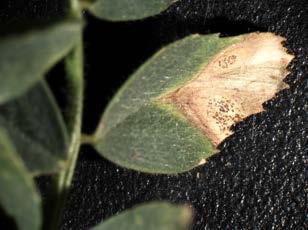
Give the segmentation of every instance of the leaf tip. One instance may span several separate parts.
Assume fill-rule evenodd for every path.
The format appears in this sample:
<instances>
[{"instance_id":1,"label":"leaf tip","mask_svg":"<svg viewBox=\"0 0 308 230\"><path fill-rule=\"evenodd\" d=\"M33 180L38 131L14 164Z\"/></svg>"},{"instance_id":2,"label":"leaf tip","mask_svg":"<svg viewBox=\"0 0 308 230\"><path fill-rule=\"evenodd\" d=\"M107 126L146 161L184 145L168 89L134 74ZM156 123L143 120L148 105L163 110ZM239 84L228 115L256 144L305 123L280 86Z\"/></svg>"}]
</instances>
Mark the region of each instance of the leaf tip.
<instances>
[{"instance_id":1,"label":"leaf tip","mask_svg":"<svg viewBox=\"0 0 308 230\"><path fill-rule=\"evenodd\" d=\"M212 141L216 146L233 133L229 128L234 124L253 114L263 111L263 103L273 97L279 91L288 87L282 80L288 73L286 67L293 58L282 45L283 38L271 33L253 33L246 36L241 40L229 46L214 56L197 74L192 80L165 96L162 100L163 103L172 103L196 126L202 131L204 135Z\"/></svg>"}]
</instances>

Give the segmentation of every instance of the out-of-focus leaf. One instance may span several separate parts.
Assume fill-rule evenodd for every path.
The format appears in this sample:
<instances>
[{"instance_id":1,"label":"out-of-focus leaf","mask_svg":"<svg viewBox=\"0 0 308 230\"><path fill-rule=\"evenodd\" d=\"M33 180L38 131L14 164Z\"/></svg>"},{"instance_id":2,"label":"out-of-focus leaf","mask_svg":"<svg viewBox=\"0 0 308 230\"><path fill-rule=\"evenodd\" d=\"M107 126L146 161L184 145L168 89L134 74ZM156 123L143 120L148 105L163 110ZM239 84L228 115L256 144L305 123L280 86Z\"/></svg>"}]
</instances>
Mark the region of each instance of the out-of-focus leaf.
<instances>
[{"instance_id":1,"label":"out-of-focus leaf","mask_svg":"<svg viewBox=\"0 0 308 230\"><path fill-rule=\"evenodd\" d=\"M38 81L43 78L45 72L70 51L71 49L78 41L82 26L80 22L72 21L65 21L49 27L33 30L20 34L11 35L7 37L0 39L0 104L23 93Z\"/></svg>"},{"instance_id":2,"label":"out-of-focus leaf","mask_svg":"<svg viewBox=\"0 0 308 230\"><path fill-rule=\"evenodd\" d=\"M66 159L67 147L67 132L60 112L48 87L45 83L40 82L32 88L25 94L0 106L0 127L4 127L7 131L9 136L13 143L18 153L24 161L26 166L34 174L54 172L60 169Z\"/></svg>"},{"instance_id":3,"label":"out-of-focus leaf","mask_svg":"<svg viewBox=\"0 0 308 230\"><path fill-rule=\"evenodd\" d=\"M160 202L153 202L153 203L142 205L132 209L119 214L118 216L112 217L108 219L92 229L93 230L159 230L187 230L189 224L191 220L191 211L188 207L175 205L171 205L166 203Z\"/></svg>"},{"instance_id":4,"label":"out-of-focus leaf","mask_svg":"<svg viewBox=\"0 0 308 230\"><path fill-rule=\"evenodd\" d=\"M41 201L31 177L20 158L16 153L14 148L4 131L0 128L0 205L8 215L14 219L19 230L39 230L41 225Z\"/></svg>"},{"instance_id":5,"label":"out-of-focus leaf","mask_svg":"<svg viewBox=\"0 0 308 230\"><path fill-rule=\"evenodd\" d=\"M90 12L95 16L99 18L114 21L119 21L136 20L152 16L157 14L167 9L170 5L177 0L96 0L89 8Z\"/></svg>"}]
</instances>

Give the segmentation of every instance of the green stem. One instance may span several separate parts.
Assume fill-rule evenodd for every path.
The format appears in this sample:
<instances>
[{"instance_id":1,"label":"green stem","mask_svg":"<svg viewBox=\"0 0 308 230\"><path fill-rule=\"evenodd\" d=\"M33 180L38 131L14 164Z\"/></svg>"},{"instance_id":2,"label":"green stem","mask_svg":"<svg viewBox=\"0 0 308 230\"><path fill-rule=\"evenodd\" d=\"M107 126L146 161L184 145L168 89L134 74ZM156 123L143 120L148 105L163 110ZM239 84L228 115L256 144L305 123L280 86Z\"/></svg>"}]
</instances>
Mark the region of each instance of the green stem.
<instances>
[{"instance_id":1,"label":"green stem","mask_svg":"<svg viewBox=\"0 0 308 230\"><path fill-rule=\"evenodd\" d=\"M52 178L50 205L51 213L47 214L48 217L47 224L44 229L48 229L53 230L58 229L61 219L62 213L71 183L76 163L81 142L81 124L82 116L83 94L83 76L82 43L80 39L80 42L69 55L65 58L66 69L68 84L69 105L68 106L69 115L67 119L67 125L70 136L70 142L68 150L68 160L65 169Z\"/></svg>"},{"instance_id":2,"label":"green stem","mask_svg":"<svg viewBox=\"0 0 308 230\"><path fill-rule=\"evenodd\" d=\"M66 166L59 174L53 176L52 181L49 200L47 203L47 208L45 218L44 229L54 230L59 229L63 210L69 191L81 143L81 128L83 104L83 54L82 37L80 34L80 40L78 45L69 53L65 59L66 75L68 87L68 107L67 105L68 115L66 118L68 131L70 136L70 141L68 149L68 158ZM70 0L70 12L73 17L77 18L81 18L80 8L77 0Z\"/></svg>"},{"instance_id":3,"label":"green stem","mask_svg":"<svg viewBox=\"0 0 308 230\"><path fill-rule=\"evenodd\" d=\"M95 145L97 141L95 137L95 135L83 134L81 136L81 143L84 144Z\"/></svg>"}]
</instances>

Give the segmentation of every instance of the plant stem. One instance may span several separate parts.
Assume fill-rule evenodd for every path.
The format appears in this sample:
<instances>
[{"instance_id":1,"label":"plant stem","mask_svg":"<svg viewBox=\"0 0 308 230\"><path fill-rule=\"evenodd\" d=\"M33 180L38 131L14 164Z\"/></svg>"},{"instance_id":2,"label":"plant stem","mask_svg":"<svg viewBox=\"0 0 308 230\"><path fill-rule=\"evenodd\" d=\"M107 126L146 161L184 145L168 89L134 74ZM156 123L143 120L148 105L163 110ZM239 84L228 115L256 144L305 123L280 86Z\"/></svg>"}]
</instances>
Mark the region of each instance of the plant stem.
<instances>
[{"instance_id":1,"label":"plant stem","mask_svg":"<svg viewBox=\"0 0 308 230\"><path fill-rule=\"evenodd\" d=\"M44 229L48 229L52 230L59 229L62 213L69 191L81 143L81 128L83 104L83 56L82 35L80 35L80 40L78 45L69 53L65 59L66 75L68 86L68 102L67 109L68 113L67 122L67 127L70 139L68 150L68 158L66 166L60 173L52 177L51 192L49 199L49 203L47 200L47 208L45 218ZM70 6L71 16L79 18L81 17L78 0L70 0Z\"/></svg>"},{"instance_id":2,"label":"plant stem","mask_svg":"<svg viewBox=\"0 0 308 230\"><path fill-rule=\"evenodd\" d=\"M95 137L95 135L83 134L81 136L81 143L84 144L95 145L97 141Z\"/></svg>"},{"instance_id":3,"label":"plant stem","mask_svg":"<svg viewBox=\"0 0 308 230\"><path fill-rule=\"evenodd\" d=\"M82 42L80 42L69 55L65 59L67 79L69 83L69 106L68 104L69 115L67 125L70 136L70 142L68 150L68 160L65 169L53 177L52 179L50 203L51 207L48 207L52 213L48 213L48 225L43 229L57 230L61 220L62 213L71 183L78 155L81 142L81 126L82 114L83 94L82 53Z\"/></svg>"}]
</instances>

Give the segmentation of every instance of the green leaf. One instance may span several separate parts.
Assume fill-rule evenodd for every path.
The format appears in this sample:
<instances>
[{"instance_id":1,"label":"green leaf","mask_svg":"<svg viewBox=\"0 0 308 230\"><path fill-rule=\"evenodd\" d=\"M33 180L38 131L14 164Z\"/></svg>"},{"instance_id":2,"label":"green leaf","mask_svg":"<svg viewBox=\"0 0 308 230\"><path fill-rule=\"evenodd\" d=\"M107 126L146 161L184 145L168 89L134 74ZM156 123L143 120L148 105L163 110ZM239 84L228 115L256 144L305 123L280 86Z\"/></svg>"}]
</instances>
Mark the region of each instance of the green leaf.
<instances>
[{"instance_id":1,"label":"green leaf","mask_svg":"<svg viewBox=\"0 0 308 230\"><path fill-rule=\"evenodd\" d=\"M45 82L40 82L25 94L1 106L0 107L0 127L4 127L7 131L9 136L28 169L34 174L55 172L62 167L66 158L67 146L67 132L62 117L51 93Z\"/></svg>"},{"instance_id":2,"label":"green leaf","mask_svg":"<svg viewBox=\"0 0 308 230\"><path fill-rule=\"evenodd\" d=\"M119 21L136 20L152 16L157 14L167 9L170 5L177 0L96 0L89 8L90 12L95 16L99 18L114 21Z\"/></svg>"},{"instance_id":3,"label":"green leaf","mask_svg":"<svg viewBox=\"0 0 308 230\"><path fill-rule=\"evenodd\" d=\"M37 192L33 181L29 173L24 166L22 161L16 152L4 131L1 128L0 133L0 189L0 204L8 215L15 219L18 230L39 230L41 225L41 205L40 198Z\"/></svg>"},{"instance_id":4,"label":"green leaf","mask_svg":"<svg viewBox=\"0 0 308 230\"><path fill-rule=\"evenodd\" d=\"M175 111L173 107L167 106L151 105L147 105L142 107L136 112L127 117L103 138L97 147L102 154L108 159L120 164L121 166L151 173L175 173L185 171L193 166L197 165L205 155L205 151L213 151L212 145L204 139L203 135L194 127L187 123L185 118Z\"/></svg>"},{"instance_id":5,"label":"green leaf","mask_svg":"<svg viewBox=\"0 0 308 230\"><path fill-rule=\"evenodd\" d=\"M0 104L23 93L41 79L42 79L44 74L58 61L67 54L78 41L79 35L81 32L81 23L74 21L65 21L52 26L34 30L25 33L12 35L0 40Z\"/></svg>"},{"instance_id":6,"label":"green leaf","mask_svg":"<svg viewBox=\"0 0 308 230\"><path fill-rule=\"evenodd\" d=\"M154 202L139 206L128 211L125 211L117 216L108 219L92 229L93 230L159 230L187 230L191 219L191 210L184 206L171 205L166 203L160 202Z\"/></svg>"},{"instance_id":7,"label":"green leaf","mask_svg":"<svg viewBox=\"0 0 308 230\"><path fill-rule=\"evenodd\" d=\"M219 52L228 46L243 38L242 36L225 38L219 38L217 34L204 36L193 35L169 45L161 50L142 66L133 75L115 96L107 108L103 116L95 135L95 146L100 154L111 161L125 167L141 171L153 173L177 173L189 170L198 165L200 161L214 154L216 148L204 134L187 120L175 106L161 101L163 97L189 81Z\"/></svg>"}]
</instances>

